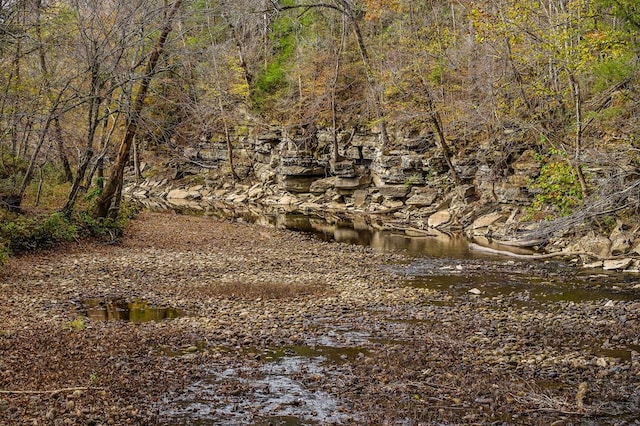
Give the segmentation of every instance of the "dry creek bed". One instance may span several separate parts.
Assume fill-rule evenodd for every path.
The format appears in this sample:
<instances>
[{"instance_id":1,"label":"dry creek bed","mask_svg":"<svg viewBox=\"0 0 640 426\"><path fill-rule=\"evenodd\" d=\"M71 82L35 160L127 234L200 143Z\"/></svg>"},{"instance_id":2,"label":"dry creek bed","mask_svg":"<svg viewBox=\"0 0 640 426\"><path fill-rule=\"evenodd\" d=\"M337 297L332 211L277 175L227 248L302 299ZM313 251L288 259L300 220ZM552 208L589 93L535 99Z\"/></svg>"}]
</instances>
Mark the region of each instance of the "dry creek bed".
<instances>
[{"instance_id":1,"label":"dry creek bed","mask_svg":"<svg viewBox=\"0 0 640 426\"><path fill-rule=\"evenodd\" d=\"M534 274L540 264L488 259L450 265L446 258L432 264L432 281L455 282L459 292L436 285L416 285L404 275L417 262L399 253L382 253L365 247L319 241L307 235L248 224L181 215L145 213L132 222L118 244L81 243L16 258L0 273L0 425L244 424L269 425L322 424L423 425L440 424L516 424L563 425L638 424L640 420L640 290L636 278L622 277L613 298L532 299L532 286L519 288L517 271ZM149 310L168 306L177 318L158 321L107 321L87 315L89 300L106 305L143 301ZM497 277L504 277L510 290L497 293L488 287ZM549 277L542 273L537 288L564 280L562 273ZM598 286L597 274L583 285Z\"/></svg>"}]
</instances>

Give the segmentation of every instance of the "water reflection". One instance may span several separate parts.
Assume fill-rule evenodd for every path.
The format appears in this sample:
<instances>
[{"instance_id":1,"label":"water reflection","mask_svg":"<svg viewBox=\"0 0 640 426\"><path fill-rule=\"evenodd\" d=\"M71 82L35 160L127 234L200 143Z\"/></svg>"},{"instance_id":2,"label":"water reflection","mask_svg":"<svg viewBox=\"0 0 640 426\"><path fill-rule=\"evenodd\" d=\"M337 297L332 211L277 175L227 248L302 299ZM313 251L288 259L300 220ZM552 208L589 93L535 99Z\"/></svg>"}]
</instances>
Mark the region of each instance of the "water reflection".
<instances>
[{"instance_id":1,"label":"water reflection","mask_svg":"<svg viewBox=\"0 0 640 426\"><path fill-rule=\"evenodd\" d=\"M420 258L407 265L399 265L392 269L404 276L407 285L420 288L427 288L445 292L451 295L461 297L469 297L469 290L476 289L480 291L480 296L491 298L508 297L512 303L521 302L525 307L557 302L569 302L578 303L598 301L626 301L638 299L637 279L634 275L611 274L592 275L581 269L572 269L561 263L534 263L522 261L490 262L479 259L459 260L452 262L442 259Z\"/></svg>"},{"instance_id":2,"label":"water reflection","mask_svg":"<svg viewBox=\"0 0 640 426\"><path fill-rule=\"evenodd\" d=\"M172 319L185 315L179 309L153 306L142 300L126 301L122 299L103 300L97 299L83 301L86 316L91 319L96 321L119 320L129 321L135 323L140 323L154 321L160 321L166 319Z\"/></svg>"},{"instance_id":3,"label":"water reflection","mask_svg":"<svg viewBox=\"0 0 640 426\"><path fill-rule=\"evenodd\" d=\"M424 256L441 258L446 257L463 259L478 255L469 251L468 240L461 234L449 234L434 230L423 231L411 230L404 231L398 230L378 229L361 216L347 219L330 213L311 215L283 210L282 206L275 208L254 205L232 206L222 202L206 203L190 200L179 205L162 206L158 204L143 203L144 207L152 210L173 211L183 214L203 215L226 220L231 219L254 223L263 226L309 233L322 240L367 246L384 251L401 251L414 256Z\"/></svg>"},{"instance_id":4,"label":"water reflection","mask_svg":"<svg viewBox=\"0 0 640 426\"><path fill-rule=\"evenodd\" d=\"M330 212L319 212L315 215L307 215L299 212L285 211L282 206L276 207L250 205L240 206L214 202L197 208L171 206L172 210L187 214L203 214L221 219L232 219L255 223L260 225L309 233L322 240L366 246L385 252L402 252L411 256L410 264L390 266L411 285L444 291L453 295L468 295L468 290L480 289L482 297L511 297L525 305L554 302L582 302L598 300L638 300L637 276L617 273L603 273L596 276L581 268L572 267L562 261L505 260L504 257L471 250L467 238L460 233L448 234L434 229L424 230L411 229L403 230L386 229L367 216L357 216L346 218ZM476 241L480 245L521 254L531 254L531 250L499 246L486 239Z\"/></svg>"},{"instance_id":5,"label":"water reflection","mask_svg":"<svg viewBox=\"0 0 640 426\"><path fill-rule=\"evenodd\" d=\"M409 235L416 233L394 230L378 230L361 220L341 220L331 223L323 218L290 213L276 215L275 226L279 228L293 230L310 233L326 241L330 241L367 246L383 251L402 251L408 254L419 256L465 258L471 255L468 245L468 241L460 234L447 234L433 229L417 235Z\"/></svg>"}]
</instances>

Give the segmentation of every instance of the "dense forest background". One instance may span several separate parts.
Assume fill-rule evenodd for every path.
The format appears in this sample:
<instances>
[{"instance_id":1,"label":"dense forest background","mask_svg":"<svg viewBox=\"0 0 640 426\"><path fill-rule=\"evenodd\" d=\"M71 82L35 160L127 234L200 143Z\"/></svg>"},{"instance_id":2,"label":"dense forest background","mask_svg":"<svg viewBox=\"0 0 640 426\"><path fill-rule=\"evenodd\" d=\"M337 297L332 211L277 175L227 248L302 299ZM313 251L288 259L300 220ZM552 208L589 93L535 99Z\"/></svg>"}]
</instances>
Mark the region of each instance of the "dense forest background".
<instances>
[{"instance_id":1,"label":"dense forest background","mask_svg":"<svg viewBox=\"0 0 640 426\"><path fill-rule=\"evenodd\" d=\"M143 147L168 156L189 145L225 139L232 146L235 136L250 127L298 126L304 129L376 129L390 150L398 136L434 132L454 179L457 167L482 147L493 147L486 160L495 174L507 173L512 156L529 146L544 160L548 200L558 205L560 214L571 210L607 185L608 196L637 184L638 141L640 137L639 105L640 6L636 0L438 0L417 2L406 0L328 0L321 2L290 0L181 1L131 0L1 0L0 5L0 198L5 223L16 222L10 211L60 211L46 220L57 229L66 218L81 214L87 224L118 211L123 168L132 150Z\"/></svg>"}]
</instances>

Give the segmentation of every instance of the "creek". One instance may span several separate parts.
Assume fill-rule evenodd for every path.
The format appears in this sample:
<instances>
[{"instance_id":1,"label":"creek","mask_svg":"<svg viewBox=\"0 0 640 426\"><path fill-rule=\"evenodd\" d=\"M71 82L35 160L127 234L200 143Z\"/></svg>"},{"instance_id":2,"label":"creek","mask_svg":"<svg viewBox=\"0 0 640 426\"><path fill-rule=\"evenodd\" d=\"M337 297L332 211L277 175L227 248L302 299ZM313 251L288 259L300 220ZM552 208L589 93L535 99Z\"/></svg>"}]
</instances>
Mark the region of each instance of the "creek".
<instances>
[{"instance_id":1,"label":"creek","mask_svg":"<svg viewBox=\"0 0 640 426\"><path fill-rule=\"evenodd\" d=\"M528 312L546 311L560 312L568 307L585 303L606 307L619 301L640 300L640 282L635 275L585 269L564 261L557 260L537 261L512 259L470 250L468 241L462 235L437 232L420 233L376 228L358 219L310 216L294 212L218 209L209 207L177 210L181 214L202 214L222 219L257 223L266 226L306 233L324 241L365 246L384 252L404 253L403 262L386 265L406 286L432 290L442 296L432 305L453 308L471 298L481 298ZM227 425L255 424L264 425L350 424L359 422L358 414L349 411L348 403L317 384L326 381L340 381L353 364L361 362L373 349L401 345L403 341L372 335L356 325L326 324L322 337L301 345L284 347L274 346L265 351L249 348L199 348L200 351L231 351L240 360L234 365L215 365L204 368L202 379L191 384L182 395L173 395L165 400L160 414L172 424ZM640 351L640 342L635 341L624 344L604 344L600 341L585 341L581 349L592 356L610 360L615 363L630 363L633 353ZM389 320L382 327L420 333L431 321L400 317ZM233 392L220 392L231 387ZM188 357L193 354L174 354Z\"/></svg>"}]
</instances>

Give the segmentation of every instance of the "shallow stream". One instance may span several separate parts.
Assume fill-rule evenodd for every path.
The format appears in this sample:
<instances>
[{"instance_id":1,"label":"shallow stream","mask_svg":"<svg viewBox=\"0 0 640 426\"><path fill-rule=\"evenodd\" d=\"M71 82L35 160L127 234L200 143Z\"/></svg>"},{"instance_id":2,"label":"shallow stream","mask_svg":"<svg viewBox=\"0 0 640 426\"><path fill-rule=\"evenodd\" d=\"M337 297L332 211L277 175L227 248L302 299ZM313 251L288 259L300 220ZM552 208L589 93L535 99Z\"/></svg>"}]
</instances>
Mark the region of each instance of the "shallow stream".
<instances>
[{"instance_id":1,"label":"shallow stream","mask_svg":"<svg viewBox=\"0 0 640 426\"><path fill-rule=\"evenodd\" d=\"M618 301L640 300L640 278L635 275L585 269L564 261L526 261L472 252L464 236L431 231L425 234L375 229L362 222L331 220L290 213L262 215L251 212L236 215L208 210L209 215L259 223L263 225L304 232L326 241L362 245L378 250L407 254L404 263L387 266L408 286L430 289L443 295L435 304L454 307L462 301L475 297L488 299L527 311L561 311L572 304L593 303L605 307ZM260 425L346 424L358 421L341 400L317 383L331 381L332 376L364 358L372 346L395 344L390 340L334 324L335 329L328 328L322 338L305 346L275 347L266 352L251 354L259 363L251 369L241 365L210 369L204 372L205 378L191 385L185 394L171 397L161 415L172 419L172 424L227 425L255 424ZM619 362L630 362L633 353L640 350L640 342L612 347L587 347L592 355L615 359ZM423 326L418 320L406 318L402 327L407 328ZM223 397L218 390L231 385L239 390Z\"/></svg>"}]
</instances>

